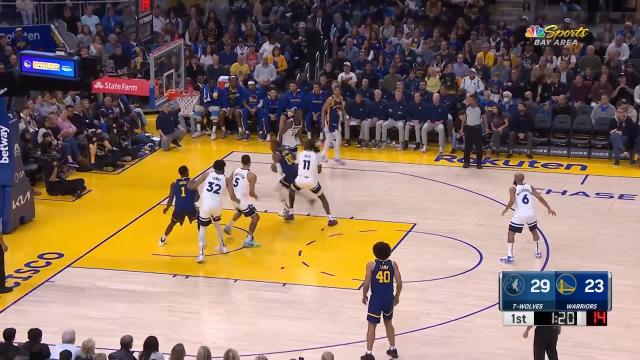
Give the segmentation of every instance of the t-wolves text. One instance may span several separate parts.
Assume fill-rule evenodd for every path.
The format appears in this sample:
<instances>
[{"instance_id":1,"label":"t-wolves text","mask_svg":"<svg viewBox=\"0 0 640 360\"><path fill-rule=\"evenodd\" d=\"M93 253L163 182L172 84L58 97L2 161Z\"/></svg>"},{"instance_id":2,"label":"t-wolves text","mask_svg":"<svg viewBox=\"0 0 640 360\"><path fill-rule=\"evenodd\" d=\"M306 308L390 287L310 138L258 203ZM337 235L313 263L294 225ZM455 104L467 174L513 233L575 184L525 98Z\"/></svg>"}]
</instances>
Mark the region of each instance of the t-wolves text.
<instances>
[{"instance_id":1,"label":"t-wolves text","mask_svg":"<svg viewBox=\"0 0 640 360\"><path fill-rule=\"evenodd\" d=\"M23 283L29 280L42 271L40 270L46 268L53 264L53 260L57 260L66 256L62 253L56 252L46 252L38 255L36 260L29 261L24 264L22 268L17 268L13 273L6 275L6 287L17 288Z\"/></svg>"},{"instance_id":2,"label":"t-wolves text","mask_svg":"<svg viewBox=\"0 0 640 360\"><path fill-rule=\"evenodd\" d=\"M632 201L636 201L637 194L626 194L622 193L618 194L613 192L591 192L583 191L563 190L559 190L540 188L535 188L540 192L547 195L557 195L571 197L579 197L601 199L612 199Z\"/></svg>"},{"instance_id":3,"label":"t-wolves text","mask_svg":"<svg viewBox=\"0 0 640 360\"><path fill-rule=\"evenodd\" d=\"M521 160L497 159L489 157L484 157L481 165L486 166L504 168L527 169L565 170L569 171L573 169L583 172L588 170L588 165L577 163L566 163L566 164L555 162L542 162L535 160ZM462 157L458 157L455 155L443 154L445 155L439 155L433 160L437 163L439 162L458 163L462 164L464 162Z\"/></svg>"}]
</instances>

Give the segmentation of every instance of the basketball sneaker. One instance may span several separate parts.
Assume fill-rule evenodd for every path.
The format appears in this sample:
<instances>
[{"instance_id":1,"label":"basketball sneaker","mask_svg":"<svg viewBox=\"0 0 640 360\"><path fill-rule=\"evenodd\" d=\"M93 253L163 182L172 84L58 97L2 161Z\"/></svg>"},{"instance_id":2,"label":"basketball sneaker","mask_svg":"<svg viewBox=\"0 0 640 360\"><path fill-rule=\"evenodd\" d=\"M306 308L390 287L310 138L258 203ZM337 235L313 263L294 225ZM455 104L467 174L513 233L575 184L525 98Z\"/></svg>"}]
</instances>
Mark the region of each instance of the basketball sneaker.
<instances>
[{"instance_id":1,"label":"basketball sneaker","mask_svg":"<svg viewBox=\"0 0 640 360\"><path fill-rule=\"evenodd\" d=\"M212 139L210 140L216 140L217 138L216 132L214 131L212 131L211 134L210 138Z\"/></svg>"},{"instance_id":2,"label":"basketball sneaker","mask_svg":"<svg viewBox=\"0 0 640 360\"><path fill-rule=\"evenodd\" d=\"M201 136L202 134L201 132L197 131L192 134L192 138L197 138Z\"/></svg>"},{"instance_id":3,"label":"basketball sneaker","mask_svg":"<svg viewBox=\"0 0 640 360\"><path fill-rule=\"evenodd\" d=\"M221 131L221 137L222 139L226 138L228 134L227 132L228 131L224 129L222 130Z\"/></svg>"},{"instance_id":4,"label":"basketball sneaker","mask_svg":"<svg viewBox=\"0 0 640 360\"><path fill-rule=\"evenodd\" d=\"M266 139L265 141L270 142L271 140L271 134L269 134L271 133L267 134Z\"/></svg>"},{"instance_id":5,"label":"basketball sneaker","mask_svg":"<svg viewBox=\"0 0 640 360\"><path fill-rule=\"evenodd\" d=\"M166 244L167 238L164 234L163 236L161 236L160 240L158 245L160 246L164 246Z\"/></svg>"},{"instance_id":6,"label":"basketball sneaker","mask_svg":"<svg viewBox=\"0 0 640 360\"><path fill-rule=\"evenodd\" d=\"M201 254L198 255L197 259L197 263L203 263L205 258L204 256L205 255L201 253Z\"/></svg>"},{"instance_id":7,"label":"basketball sneaker","mask_svg":"<svg viewBox=\"0 0 640 360\"><path fill-rule=\"evenodd\" d=\"M343 160L339 159L335 159L335 162L340 165L344 165L346 164Z\"/></svg>"},{"instance_id":8,"label":"basketball sneaker","mask_svg":"<svg viewBox=\"0 0 640 360\"><path fill-rule=\"evenodd\" d=\"M248 235L243 244L244 247L251 248L255 248L260 247L260 244L256 243L252 235Z\"/></svg>"},{"instance_id":9,"label":"basketball sneaker","mask_svg":"<svg viewBox=\"0 0 640 360\"><path fill-rule=\"evenodd\" d=\"M362 356L359 358L362 360L375 360L375 357L371 354L366 354Z\"/></svg>"},{"instance_id":10,"label":"basketball sneaker","mask_svg":"<svg viewBox=\"0 0 640 360\"><path fill-rule=\"evenodd\" d=\"M227 254L228 252L227 248L225 247L227 246L222 245L218 247L218 252L222 254Z\"/></svg>"},{"instance_id":11,"label":"basketball sneaker","mask_svg":"<svg viewBox=\"0 0 640 360\"><path fill-rule=\"evenodd\" d=\"M398 358L398 354L397 349L388 349L385 353L393 359L397 359Z\"/></svg>"},{"instance_id":12,"label":"basketball sneaker","mask_svg":"<svg viewBox=\"0 0 640 360\"><path fill-rule=\"evenodd\" d=\"M507 256L500 258L500 261L506 264L512 264L515 260L516 259L512 256Z\"/></svg>"},{"instance_id":13,"label":"basketball sneaker","mask_svg":"<svg viewBox=\"0 0 640 360\"><path fill-rule=\"evenodd\" d=\"M538 251L535 252L535 257L539 259L542 258L542 252Z\"/></svg>"},{"instance_id":14,"label":"basketball sneaker","mask_svg":"<svg viewBox=\"0 0 640 360\"><path fill-rule=\"evenodd\" d=\"M294 214L292 213L288 213L284 215L284 220L289 221L295 220L294 219Z\"/></svg>"},{"instance_id":15,"label":"basketball sneaker","mask_svg":"<svg viewBox=\"0 0 640 360\"><path fill-rule=\"evenodd\" d=\"M336 226L338 223L339 222L335 219L332 218L328 220L328 226Z\"/></svg>"},{"instance_id":16,"label":"basketball sneaker","mask_svg":"<svg viewBox=\"0 0 640 360\"><path fill-rule=\"evenodd\" d=\"M223 230L225 234L230 235L231 235L232 229L233 228L229 225L226 225Z\"/></svg>"}]
</instances>

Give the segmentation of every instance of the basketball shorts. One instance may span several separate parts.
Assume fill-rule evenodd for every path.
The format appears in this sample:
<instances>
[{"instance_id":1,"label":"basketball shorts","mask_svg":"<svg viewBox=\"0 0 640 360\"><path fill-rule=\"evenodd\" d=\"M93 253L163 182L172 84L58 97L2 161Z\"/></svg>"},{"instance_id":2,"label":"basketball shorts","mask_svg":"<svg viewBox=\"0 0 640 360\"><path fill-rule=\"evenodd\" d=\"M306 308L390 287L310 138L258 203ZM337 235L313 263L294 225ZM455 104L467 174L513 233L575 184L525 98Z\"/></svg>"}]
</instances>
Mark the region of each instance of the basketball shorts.
<instances>
[{"instance_id":1,"label":"basketball shorts","mask_svg":"<svg viewBox=\"0 0 640 360\"><path fill-rule=\"evenodd\" d=\"M203 106L199 105L195 105L194 108L193 114L197 119L202 120L204 117L205 110Z\"/></svg>"},{"instance_id":2,"label":"basketball shorts","mask_svg":"<svg viewBox=\"0 0 640 360\"><path fill-rule=\"evenodd\" d=\"M199 211L198 219L201 226L208 226L213 222L217 222L221 220L221 204L217 203L207 203L205 204L201 204Z\"/></svg>"},{"instance_id":3,"label":"basketball shorts","mask_svg":"<svg viewBox=\"0 0 640 360\"><path fill-rule=\"evenodd\" d=\"M530 231L533 231L537 229L537 219L534 213L520 214L516 213L510 222L509 227L509 231L517 233L521 233L526 223Z\"/></svg>"},{"instance_id":4,"label":"basketball shorts","mask_svg":"<svg viewBox=\"0 0 640 360\"><path fill-rule=\"evenodd\" d=\"M172 220L180 224L181 226L184 222L185 218L188 218L190 223L191 223L198 218L198 212L195 206L195 204L193 207L189 208L180 208L176 207L172 215Z\"/></svg>"},{"instance_id":5,"label":"basketball shorts","mask_svg":"<svg viewBox=\"0 0 640 360\"><path fill-rule=\"evenodd\" d=\"M227 116L231 116L234 115L237 110L240 110L239 107L235 106L231 106L233 107L223 108L220 110L225 112Z\"/></svg>"},{"instance_id":6,"label":"basketball shorts","mask_svg":"<svg viewBox=\"0 0 640 360\"><path fill-rule=\"evenodd\" d=\"M240 199L240 204L236 203L235 206L236 210L241 212L245 217L251 217L257 214L257 211L254 205L249 201L244 199Z\"/></svg>"},{"instance_id":7,"label":"basketball shorts","mask_svg":"<svg viewBox=\"0 0 640 360\"><path fill-rule=\"evenodd\" d=\"M208 110L210 115L210 117L211 119L216 121L218 120L221 109L220 106L209 106Z\"/></svg>"},{"instance_id":8,"label":"basketball shorts","mask_svg":"<svg viewBox=\"0 0 640 360\"><path fill-rule=\"evenodd\" d=\"M290 188L296 179L296 177L292 174L283 174L280 180L280 184L284 187L286 188Z\"/></svg>"},{"instance_id":9,"label":"basketball shorts","mask_svg":"<svg viewBox=\"0 0 640 360\"><path fill-rule=\"evenodd\" d=\"M394 302L394 298L393 296L386 298L377 298L372 295L369 302L368 307L367 320L368 322L377 324L380 323L380 319L390 320L393 318Z\"/></svg>"},{"instance_id":10,"label":"basketball shorts","mask_svg":"<svg viewBox=\"0 0 640 360\"><path fill-rule=\"evenodd\" d=\"M320 184L317 180L307 177L302 176L298 176L293 183L293 187L296 191L300 191L304 189L309 190L316 195L320 196L322 193L322 189Z\"/></svg>"}]
</instances>

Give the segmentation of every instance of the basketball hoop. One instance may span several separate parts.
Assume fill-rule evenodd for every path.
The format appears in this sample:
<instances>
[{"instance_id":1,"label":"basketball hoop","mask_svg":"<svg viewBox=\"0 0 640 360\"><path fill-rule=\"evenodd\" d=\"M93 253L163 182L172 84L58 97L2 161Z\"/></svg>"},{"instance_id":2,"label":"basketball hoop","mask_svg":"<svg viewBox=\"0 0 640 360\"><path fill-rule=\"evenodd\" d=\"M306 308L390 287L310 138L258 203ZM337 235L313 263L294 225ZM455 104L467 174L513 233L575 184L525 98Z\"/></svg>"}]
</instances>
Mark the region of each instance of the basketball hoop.
<instances>
[{"instance_id":1,"label":"basketball hoop","mask_svg":"<svg viewBox=\"0 0 640 360\"><path fill-rule=\"evenodd\" d=\"M177 100L181 110L180 112L182 116L189 116L193 115L194 108L199 98L199 93L194 90L186 90L178 92L179 91L172 90L172 95L168 90L167 94L168 100Z\"/></svg>"}]
</instances>

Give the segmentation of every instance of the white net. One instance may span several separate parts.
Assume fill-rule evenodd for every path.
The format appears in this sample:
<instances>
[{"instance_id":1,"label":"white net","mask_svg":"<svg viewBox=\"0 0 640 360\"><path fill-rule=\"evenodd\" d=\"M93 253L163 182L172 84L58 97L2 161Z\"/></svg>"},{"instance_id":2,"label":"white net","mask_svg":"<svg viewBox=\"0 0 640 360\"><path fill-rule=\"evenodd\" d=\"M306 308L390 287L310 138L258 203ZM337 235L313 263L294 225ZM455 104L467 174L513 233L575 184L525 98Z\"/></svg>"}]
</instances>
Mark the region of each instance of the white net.
<instances>
[{"instance_id":1,"label":"white net","mask_svg":"<svg viewBox=\"0 0 640 360\"><path fill-rule=\"evenodd\" d=\"M199 93L194 91L191 92L186 92L178 95L177 100L181 110L180 113L183 116L192 116L194 108L199 98Z\"/></svg>"}]
</instances>

